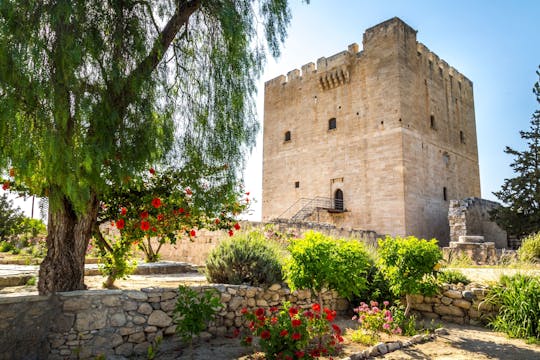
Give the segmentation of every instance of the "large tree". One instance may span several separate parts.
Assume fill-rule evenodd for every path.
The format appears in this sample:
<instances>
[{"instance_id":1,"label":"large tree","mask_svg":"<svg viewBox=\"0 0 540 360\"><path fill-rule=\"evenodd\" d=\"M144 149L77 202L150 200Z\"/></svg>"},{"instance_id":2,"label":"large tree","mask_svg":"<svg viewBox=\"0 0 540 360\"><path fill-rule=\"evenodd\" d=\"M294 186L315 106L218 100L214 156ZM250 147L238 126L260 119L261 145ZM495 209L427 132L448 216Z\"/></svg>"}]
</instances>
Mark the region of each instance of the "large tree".
<instances>
[{"instance_id":1,"label":"large tree","mask_svg":"<svg viewBox=\"0 0 540 360\"><path fill-rule=\"evenodd\" d=\"M515 157L514 161L511 166L517 176L505 180L500 191L494 193L505 205L492 211L492 218L510 234L521 237L534 232L540 231L540 109L534 112L531 119L530 131L520 131L520 135L527 143L527 149L519 151L506 146L505 152ZM540 105L540 69L537 73L539 79L532 88L537 101Z\"/></svg>"},{"instance_id":2,"label":"large tree","mask_svg":"<svg viewBox=\"0 0 540 360\"><path fill-rule=\"evenodd\" d=\"M253 144L257 127L254 111L255 82L260 74L267 49L276 56L290 18L286 0L3 0L0 5L0 166L5 178L9 169L13 186L25 187L29 193L49 199L47 255L40 267L38 290L43 294L84 288L84 256L104 190L139 174L150 166L165 159L197 177L198 169L223 167L218 181L235 182L243 165L243 157Z\"/></svg>"}]
</instances>

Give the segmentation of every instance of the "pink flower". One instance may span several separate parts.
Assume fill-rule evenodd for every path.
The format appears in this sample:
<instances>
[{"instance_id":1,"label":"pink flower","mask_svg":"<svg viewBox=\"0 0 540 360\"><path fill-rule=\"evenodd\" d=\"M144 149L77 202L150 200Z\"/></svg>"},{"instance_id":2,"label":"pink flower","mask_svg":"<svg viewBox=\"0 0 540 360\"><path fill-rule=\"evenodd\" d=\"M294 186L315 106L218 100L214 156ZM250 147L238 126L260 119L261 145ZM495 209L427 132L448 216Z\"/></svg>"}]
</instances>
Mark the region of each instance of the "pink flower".
<instances>
[{"instance_id":1,"label":"pink flower","mask_svg":"<svg viewBox=\"0 0 540 360\"><path fill-rule=\"evenodd\" d=\"M389 306L389 301L384 301L383 304L385 307Z\"/></svg>"},{"instance_id":2,"label":"pink flower","mask_svg":"<svg viewBox=\"0 0 540 360\"><path fill-rule=\"evenodd\" d=\"M384 329L386 330L390 329L390 324L388 323L384 323L383 326Z\"/></svg>"}]
</instances>

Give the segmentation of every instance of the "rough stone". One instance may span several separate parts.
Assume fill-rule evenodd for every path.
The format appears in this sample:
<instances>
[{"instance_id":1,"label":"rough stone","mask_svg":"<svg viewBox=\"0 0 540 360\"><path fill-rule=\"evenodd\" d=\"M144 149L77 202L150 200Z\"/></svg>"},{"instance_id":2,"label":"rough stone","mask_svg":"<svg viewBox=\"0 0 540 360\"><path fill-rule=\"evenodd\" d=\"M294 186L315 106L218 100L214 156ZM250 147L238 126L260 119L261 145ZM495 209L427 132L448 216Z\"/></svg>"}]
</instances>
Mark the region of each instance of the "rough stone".
<instances>
[{"instance_id":1,"label":"rough stone","mask_svg":"<svg viewBox=\"0 0 540 360\"><path fill-rule=\"evenodd\" d=\"M154 311L152 310L154 310L150 304L146 303L141 303L143 304L140 304L137 310L140 314L149 315Z\"/></svg>"},{"instance_id":2,"label":"rough stone","mask_svg":"<svg viewBox=\"0 0 540 360\"><path fill-rule=\"evenodd\" d=\"M458 299L457 299L452 302L452 305L462 308L467 310L467 309L471 308L472 303L466 300Z\"/></svg>"},{"instance_id":3,"label":"rough stone","mask_svg":"<svg viewBox=\"0 0 540 360\"><path fill-rule=\"evenodd\" d=\"M104 296L101 301L105 306L112 307L116 307L121 305L122 303L121 299L117 296L112 295L108 296Z\"/></svg>"},{"instance_id":4,"label":"rough stone","mask_svg":"<svg viewBox=\"0 0 540 360\"><path fill-rule=\"evenodd\" d=\"M115 354L123 356L131 356L133 352L133 344L131 343L124 343L120 345L115 349Z\"/></svg>"},{"instance_id":5,"label":"rough stone","mask_svg":"<svg viewBox=\"0 0 540 360\"><path fill-rule=\"evenodd\" d=\"M241 307L244 301L244 300L242 297L236 296L229 301L228 307L233 311Z\"/></svg>"},{"instance_id":6,"label":"rough stone","mask_svg":"<svg viewBox=\"0 0 540 360\"><path fill-rule=\"evenodd\" d=\"M124 326L126 323L126 317L124 313L125 312L117 312L119 313L114 313L111 317L110 322L111 326L117 327Z\"/></svg>"},{"instance_id":7,"label":"rough stone","mask_svg":"<svg viewBox=\"0 0 540 360\"><path fill-rule=\"evenodd\" d=\"M443 293L444 296L454 299L460 299L464 296L462 296L462 292L457 290L448 290Z\"/></svg>"},{"instance_id":8,"label":"rough stone","mask_svg":"<svg viewBox=\"0 0 540 360\"><path fill-rule=\"evenodd\" d=\"M146 340L146 336L144 332L137 332L128 336L128 342L135 343L142 343Z\"/></svg>"},{"instance_id":9,"label":"rough stone","mask_svg":"<svg viewBox=\"0 0 540 360\"><path fill-rule=\"evenodd\" d=\"M148 295L145 293L141 291L137 291L132 290L128 291L125 291L125 294L131 299L137 300L140 301L147 301L148 299Z\"/></svg>"},{"instance_id":10,"label":"rough stone","mask_svg":"<svg viewBox=\"0 0 540 360\"><path fill-rule=\"evenodd\" d=\"M464 299L470 301L472 301L474 298L474 294L473 292L469 290L464 290L462 294Z\"/></svg>"},{"instance_id":11,"label":"rough stone","mask_svg":"<svg viewBox=\"0 0 540 360\"><path fill-rule=\"evenodd\" d=\"M148 324L160 327L168 327L172 322L172 318L169 316L164 312L160 310L154 310L150 315L148 319Z\"/></svg>"},{"instance_id":12,"label":"rough stone","mask_svg":"<svg viewBox=\"0 0 540 360\"><path fill-rule=\"evenodd\" d=\"M450 305L452 302L453 301L452 298L451 298L444 296L442 297L441 298L441 303L445 305Z\"/></svg>"},{"instance_id":13,"label":"rough stone","mask_svg":"<svg viewBox=\"0 0 540 360\"><path fill-rule=\"evenodd\" d=\"M107 312L102 310L88 310L77 313L75 324L75 329L79 331L93 330L103 328L106 326L107 316Z\"/></svg>"},{"instance_id":14,"label":"rough stone","mask_svg":"<svg viewBox=\"0 0 540 360\"><path fill-rule=\"evenodd\" d=\"M162 302L161 305L161 310L163 310L165 312L173 311L176 305L176 301L174 300L167 300L169 301Z\"/></svg>"},{"instance_id":15,"label":"rough stone","mask_svg":"<svg viewBox=\"0 0 540 360\"><path fill-rule=\"evenodd\" d=\"M64 301L63 308L64 312L76 312L80 310L84 310L88 309L91 305L91 303L90 299L78 297L72 297L74 298L69 298Z\"/></svg>"},{"instance_id":16,"label":"rough stone","mask_svg":"<svg viewBox=\"0 0 540 360\"><path fill-rule=\"evenodd\" d=\"M413 303L411 306L412 309L418 310L424 312L432 312L433 310L433 308L431 304L421 303Z\"/></svg>"},{"instance_id":17,"label":"rough stone","mask_svg":"<svg viewBox=\"0 0 540 360\"><path fill-rule=\"evenodd\" d=\"M453 316L462 317L464 316L464 312L461 308L451 305L435 305L434 307L434 311L440 315L446 315Z\"/></svg>"},{"instance_id":18,"label":"rough stone","mask_svg":"<svg viewBox=\"0 0 540 360\"><path fill-rule=\"evenodd\" d=\"M281 289L281 285L277 283L276 284L272 284L268 289L268 290L273 291L277 291Z\"/></svg>"},{"instance_id":19,"label":"rough stone","mask_svg":"<svg viewBox=\"0 0 540 360\"><path fill-rule=\"evenodd\" d=\"M147 354L148 348L151 344L148 342L143 342L145 343L141 343L134 346L133 351L135 354L139 355L143 355Z\"/></svg>"}]
</instances>

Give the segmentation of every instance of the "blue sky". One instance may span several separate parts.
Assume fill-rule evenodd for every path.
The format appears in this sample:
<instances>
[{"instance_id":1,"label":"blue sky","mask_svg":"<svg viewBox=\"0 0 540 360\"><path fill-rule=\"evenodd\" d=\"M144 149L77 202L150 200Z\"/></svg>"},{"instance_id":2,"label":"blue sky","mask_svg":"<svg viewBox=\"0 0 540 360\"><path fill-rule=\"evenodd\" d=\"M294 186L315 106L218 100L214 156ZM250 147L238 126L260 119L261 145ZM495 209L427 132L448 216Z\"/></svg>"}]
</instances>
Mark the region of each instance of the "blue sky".
<instances>
[{"instance_id":1,"label":"blue sky","mask_svg":"<svg viewBox=\"0 0 540 360\"><path fill-rule=\"evenodd\" d=\"M347 48L350 43L357 42L361 49L363 32L368 28L395 16L399 17L417 31L417 40L426 46L473 82L481 182L482 198L497 200L491 192L499 190L505 178L514 177L510 165L513 158L503 152L506 145L521 150L527 147L519 135L519 131L528 129L532 113L539 108L531 89L538 78L536 71L540 62L540 0L456 0L452 1L396 0L389 1L373 0L312 0L309 6L297 0L291 2L292 20L281 55L277 60L270 59L259 84L258 105L259 118L262 124L263 110L264 82L324 56L328 57ZM257 146L249 159L245 173L246 187L258 201L253 208L254 212L249 218L259 221L262 189L262 129Z\"/></svg>"}]
</instances>

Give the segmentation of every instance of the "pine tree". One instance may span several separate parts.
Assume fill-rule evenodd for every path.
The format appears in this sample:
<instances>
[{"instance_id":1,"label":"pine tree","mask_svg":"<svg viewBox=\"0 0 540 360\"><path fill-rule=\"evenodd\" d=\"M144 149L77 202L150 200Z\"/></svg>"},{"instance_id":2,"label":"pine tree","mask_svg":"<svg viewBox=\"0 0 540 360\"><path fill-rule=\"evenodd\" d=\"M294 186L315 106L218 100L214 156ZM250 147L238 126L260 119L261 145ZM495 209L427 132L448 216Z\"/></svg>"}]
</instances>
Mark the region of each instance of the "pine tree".
<instances>
[{"instance_id":1,"label":"pine tree","mask_svg":"<svg viewBox=\"0 0 540 360\"><path fill-rule=\"evenodd\" d=\"M510 165L517 177L505 180L500 191L493 193L505 205L497 209L492 214L492 218L511 235L521 237L534 232L540 231L540 110L537 110L532 114L530 131L520 131L520 135L527 143L528 148L523 151L518 151L506 146L505 153L515 156L514 162ZM540 105L540 70L536 72L539 77L533 88L533 92L536 96L536 100Z\"/></svg>"},{"instance_id":2,"label":"pine tree","mask_svg":"<svg viewBox=\"0 0 540 360\"><path fill-rule=\"evenodd\" d=\"M97 214L101 196L108 187L127 181L152 165L164 162L180 167L196 180L201 168L222 168L222 172L216 181L234 183L242 167L245 153L253 146L258 126L254 114L255 81L261 73L267 48L276 57L290 17L287 0L113 0L109 1L95 0L1 0L0 6L0 169L5 178L9 170L11 187L24 189L30 194L49 199L48 252L40 268L38 290L43 294L84 288L84 256Z\"/></svg>"}]
</instances>

